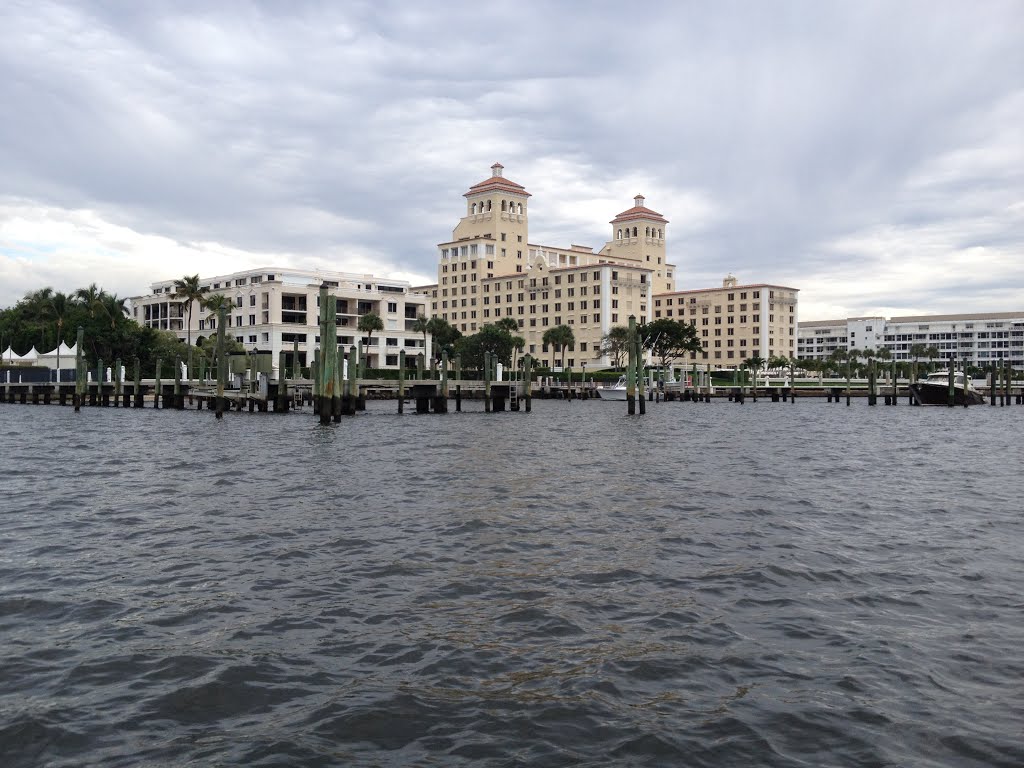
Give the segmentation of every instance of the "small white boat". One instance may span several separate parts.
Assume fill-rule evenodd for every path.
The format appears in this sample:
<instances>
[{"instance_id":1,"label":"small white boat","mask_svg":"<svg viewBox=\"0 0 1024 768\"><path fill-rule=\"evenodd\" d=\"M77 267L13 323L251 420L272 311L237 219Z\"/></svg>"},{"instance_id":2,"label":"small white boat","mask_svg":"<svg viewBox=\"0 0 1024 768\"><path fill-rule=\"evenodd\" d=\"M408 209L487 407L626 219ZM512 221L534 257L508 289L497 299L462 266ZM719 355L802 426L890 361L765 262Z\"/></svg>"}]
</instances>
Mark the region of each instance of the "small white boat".
<instances>
[{"instance_id":1,"label":"small white boat","mask_svg":"<svg viewBox=\"0 0 1024 768\"><path fill-rule=\"evenodd\" d=\"M627 391L626 376L622 376L614 385L608 385L601 387L597 390L601 400L627 401Z\"/></svg>"}]
</instances>

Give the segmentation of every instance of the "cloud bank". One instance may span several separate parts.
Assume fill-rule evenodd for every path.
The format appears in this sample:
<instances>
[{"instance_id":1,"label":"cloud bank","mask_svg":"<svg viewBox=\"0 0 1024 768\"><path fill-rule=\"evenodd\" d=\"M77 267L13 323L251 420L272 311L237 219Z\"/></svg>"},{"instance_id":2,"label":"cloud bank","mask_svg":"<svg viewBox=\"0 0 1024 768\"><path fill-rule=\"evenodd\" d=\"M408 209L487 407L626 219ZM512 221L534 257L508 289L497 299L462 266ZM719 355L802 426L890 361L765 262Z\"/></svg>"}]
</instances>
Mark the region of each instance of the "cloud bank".
<instances>
[{"instance_id":1,"label":"cloud bank","mask_svg":"<svg viewBox=\"0 0 1024 768\"><path fill-rule=\"evenodd\" d=\"M447 239L462 210L461 194L497 161L532 193L531 240L542 243L601 245L609 236L608 220L640 193L670 220L668 245L680 289L715 286L728 271L749 282L777 282L801 288L801 317L1024 309L1024 45L1024 7L1015 2L692 4L651 2L635 15L612 3L414 6L403 3L60 3L12 1L0 6L0 169L0 307L45 284L64 291L93 281L124 296L145 293L150 282L192 273L223 273L260 265L320 266L432 281L438 242Z\"/></svg>"}]
</instances>

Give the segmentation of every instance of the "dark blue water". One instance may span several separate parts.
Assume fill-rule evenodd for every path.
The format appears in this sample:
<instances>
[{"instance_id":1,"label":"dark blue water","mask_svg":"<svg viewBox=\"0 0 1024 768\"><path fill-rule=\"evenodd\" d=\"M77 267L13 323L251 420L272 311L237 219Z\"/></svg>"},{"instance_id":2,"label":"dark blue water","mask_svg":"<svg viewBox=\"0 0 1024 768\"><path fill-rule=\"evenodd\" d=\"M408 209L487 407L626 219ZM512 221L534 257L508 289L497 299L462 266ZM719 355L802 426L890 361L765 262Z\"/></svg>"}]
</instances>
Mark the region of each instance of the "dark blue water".
<instances>
[{"instance_id":1,"label":"dark blue water","mask_svg":"<svg viewBox=\"0 0 1024 768\"><path fill-rule=\"evenodd\" d=\"M626 418L625 404L536 402L533 413L393 416L394 403L371 403L369 412L324 429L310 415L210 414L0 405L0 764L7 766L246 765L485 766L1024 766L1024 481L1021 477L1023 408L852 408L808 399L794 404L658 404L644 418Z\"/></svg>"}]
</instances>

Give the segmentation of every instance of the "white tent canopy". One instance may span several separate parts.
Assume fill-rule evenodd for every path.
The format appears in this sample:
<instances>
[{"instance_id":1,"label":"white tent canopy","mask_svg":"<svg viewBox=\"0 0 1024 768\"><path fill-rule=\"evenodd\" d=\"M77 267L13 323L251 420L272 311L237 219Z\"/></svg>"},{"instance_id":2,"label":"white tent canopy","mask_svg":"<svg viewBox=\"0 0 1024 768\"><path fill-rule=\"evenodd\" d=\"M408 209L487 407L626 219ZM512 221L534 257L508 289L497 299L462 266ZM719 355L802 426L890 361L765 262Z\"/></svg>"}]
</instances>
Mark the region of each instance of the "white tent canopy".
<instances>
[{"instance_id":1,"label":"white tent canopy","mask_svg":"<svg viewBox=\"0 0 1024 768\"><path fill-rule=\"evenodd\" d=\"M59 358L59 364L61 369L73 369L77 350L77 344L73 347L69 347L62 341L59 346L52 351L38 355L38 364L53 368L57 367Z\"/></svg>"},{"instance_id":2,"label":"white tent canopy","mask_svg":"<svg viewBox=\"0 0 1024 768\"><path fill-rule=\"evenodd\" d=\"M38 360L39 354L34 345L28 352L23 355L19 355L13 352L13 350L10 346L3 352L2 359L2 363L15 363L20 362L29 363L33 363Z\"/></svg>"}]
</instances>

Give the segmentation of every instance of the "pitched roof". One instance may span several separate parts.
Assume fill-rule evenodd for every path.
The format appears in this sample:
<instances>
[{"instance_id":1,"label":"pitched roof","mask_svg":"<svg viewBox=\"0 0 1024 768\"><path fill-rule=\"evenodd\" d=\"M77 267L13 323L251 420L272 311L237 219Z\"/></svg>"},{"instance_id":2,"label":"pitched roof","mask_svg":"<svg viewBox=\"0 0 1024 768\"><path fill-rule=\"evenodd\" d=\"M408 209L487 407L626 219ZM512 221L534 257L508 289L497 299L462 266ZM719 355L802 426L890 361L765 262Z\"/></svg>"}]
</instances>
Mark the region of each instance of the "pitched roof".
<instances>
[{"instance_id":1,"label":"pitched roof","mask_svg":"<svg viewBox=\"0 0 1024 768\"><path fill-rule=\"evenodd\" d=\"M614 224L626 221L641 219L656 221L667 224L668 220L664 218L661 214L640 204L618 214L610 223Z\"/></svg>"},{"instance_id":2,"label":"pitched roof","mask_svg":"<svg viewBox=\"0 0 1024 768\"><path fill-rule=\"evenodd\" d=\"M465 197L491 191L501 191L528 197L531 196L523 186L510 180L502 175L503 167L499 162L491 166L492 172L492 176L483 181L471 186L468 192L464 194Z\"/></svg>"}]
</instances>

